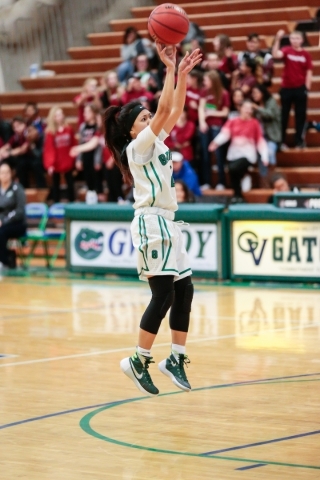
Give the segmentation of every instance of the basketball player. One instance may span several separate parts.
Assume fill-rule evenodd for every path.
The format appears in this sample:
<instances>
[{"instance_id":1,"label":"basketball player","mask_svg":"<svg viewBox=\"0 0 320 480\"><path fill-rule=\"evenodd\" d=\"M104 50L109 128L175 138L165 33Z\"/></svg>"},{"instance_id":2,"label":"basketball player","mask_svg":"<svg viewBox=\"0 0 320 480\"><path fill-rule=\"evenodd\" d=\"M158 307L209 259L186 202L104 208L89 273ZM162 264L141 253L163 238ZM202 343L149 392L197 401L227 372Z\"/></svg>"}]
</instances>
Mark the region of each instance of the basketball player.
<instances>
[{"instance_id":1,"label":"basketball player","mask_svg":"<svg viewBox=\"0 0 320 480\"><path fill-rule=\"evenodd\" d=\"M131 227L132 240L138 255L138 270L140 279L149 282L152 295L151 301L141 319L138 342L135 354L122 360L120 364L122 370L143 393L153 396L159 393L148 372L150 363L154 363L150 351L162 321L171 306L170 325L172 337L172 351L168 358L160 362L159 369L172 380L175 385L185 391L190 391L191 387L187 379L184 367L190 361L186 355L186 343L193 292L191 277L191 271L180 228L174 221L174 212L178 209L172 175L172 163L169 151L164 142L183 110L185 101L187 75L201 59L201 54L198 49L184 57L179 65L177 85L174 90L176 54L175 46L165 47L158 42L156 46L160 58L166 67L166 77L156 113L153 117L150 112L138 102L132 102L122 107L108 107L105 116L105 135L106 143L123 174L125 181L131 180L134 185L135 215Z\"/></svg>"}]
</instances>

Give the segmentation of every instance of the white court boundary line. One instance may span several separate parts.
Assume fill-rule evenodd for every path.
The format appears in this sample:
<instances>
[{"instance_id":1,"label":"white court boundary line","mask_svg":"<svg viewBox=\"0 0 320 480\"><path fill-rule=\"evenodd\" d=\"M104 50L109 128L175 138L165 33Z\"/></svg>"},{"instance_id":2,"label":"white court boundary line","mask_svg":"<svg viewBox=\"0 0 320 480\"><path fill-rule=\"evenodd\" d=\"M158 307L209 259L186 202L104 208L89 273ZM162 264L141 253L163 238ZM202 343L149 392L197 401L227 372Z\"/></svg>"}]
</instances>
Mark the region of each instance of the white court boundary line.
<instances>
[{"instance_id":1,"label":"white court boundary line","mask_svg":"<svg viewBox=\"0 0 320 480\"><path fill-rule=\"evenodd\" d=\"M66 360L76 358L82 358L87 357L121 352L132 351L134 347L127 347L94 352L82 353L76 354L57 357L46 358L30 360L25 361L2 364L1 363L0 368L3 368L11 366L26 365L42 363L53 361ZM188 340L188 344L193 343L200 343L227 339L232 338L237 338L251 336L253 335L251 331L250 333L238 334L234 334L212 337L196 339L192 339ZM279 329L273 329L263 330L258 333L280 332L288 331L288 328L283 328ZM171 346L171 341L166 343L156 344L151 348L157 348L162 347ZM302 329L313 328L320 326L320 322L317 324L307 325ZM290 329L290 331L297 330L301 329L301 325Z\"/></svg>"}]
</instances>

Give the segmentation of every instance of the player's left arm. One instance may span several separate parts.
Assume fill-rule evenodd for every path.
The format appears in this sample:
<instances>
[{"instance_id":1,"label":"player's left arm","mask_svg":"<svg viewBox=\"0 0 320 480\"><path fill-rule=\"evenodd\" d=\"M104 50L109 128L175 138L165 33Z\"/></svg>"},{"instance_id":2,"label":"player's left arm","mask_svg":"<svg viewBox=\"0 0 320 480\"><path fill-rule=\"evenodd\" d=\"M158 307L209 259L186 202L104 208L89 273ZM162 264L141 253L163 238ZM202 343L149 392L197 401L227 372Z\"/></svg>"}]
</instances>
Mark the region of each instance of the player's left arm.
<instances>
[{"instance_id":1,"label":"player's left arm","mask_svg":"<svg viewBox=\"0 0 320 480\"><path fill-rule=\"evenodd\" d=\"M202 60L202 54L198 48L190 54L187 52L185 56L180 63L178 69L178 78L176 87L174 91L173 104L171 112L167 121L164 126L164 129L167 134L169 134L176 123L183 110L185 104L186 92L186 82L188 73Z\"/></svg>"}]
</instances>

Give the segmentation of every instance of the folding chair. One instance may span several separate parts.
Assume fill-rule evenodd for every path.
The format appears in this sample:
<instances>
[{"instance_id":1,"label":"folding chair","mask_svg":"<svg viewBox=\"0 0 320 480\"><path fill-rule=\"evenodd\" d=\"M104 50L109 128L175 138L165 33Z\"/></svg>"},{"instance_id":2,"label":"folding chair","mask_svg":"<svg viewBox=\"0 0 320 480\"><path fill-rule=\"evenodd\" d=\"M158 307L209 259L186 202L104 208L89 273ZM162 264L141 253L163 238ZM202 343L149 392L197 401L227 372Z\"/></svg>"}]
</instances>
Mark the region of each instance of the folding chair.
<instances>
[{"instance_id":1,"label":"folding chair","mask_svg":"<svg viewBox=\"0 0 320 480\"><path fill-rule=\"evenodd\" d=\"M36 248L40 242L43 246L45 259L47 268L52 268L58 256L59 251L66 237L66 233L65 228L49 227L49 222L54 223L59 220L64 222L65 209L65 205L61 203L57 203L48 208L45 204L41 212L41 207L34 208L35 203L28 213L28 218L33 219L42 213L41 220L37 229L28 229L26 237L20 240L24 242L28 241L31 244L29 253L23 264L24 268L28 268L32 259ZM51 257L48 246L52 242L56 242L56 244L53 255Z\"/></svg>"},{"instance_id":2,"label":"folding chair","mask_svg":"<svg viewBox=\"0 0 320 480\"><path fill-rule=\"evenodd\" d=\"M59 222L63 223L63 227L56 227L53 229L46 229L45 233L48 240L46 241L56 241L57 243L53 254L49 262L52 268L58 256L60 250L66 238L66 231L64 227L65 209L65 203L55 203L49 207L48 214L48 221Z\"/></svg>"},{"instance_id":3,"label":"folding chair","mask_svg":"<svg viewBox=\"0 0 320 480\"><path fill-rule=\"evenodd\" d=\"M37 202L33 202L26 205L25 209L27 222L27 232L25 236L20 238L18 247L19 255L23 267L28 269L30 262L34 256L34 252L40 240L42 240L44 235L48 219L48 208L46 204ZM24 255L23 251L23 247L26 243L30 243L30 249L28 255ZM46 244L45 249L47 263L48 267L49 257Z\"/></svg>"}]
</instances>

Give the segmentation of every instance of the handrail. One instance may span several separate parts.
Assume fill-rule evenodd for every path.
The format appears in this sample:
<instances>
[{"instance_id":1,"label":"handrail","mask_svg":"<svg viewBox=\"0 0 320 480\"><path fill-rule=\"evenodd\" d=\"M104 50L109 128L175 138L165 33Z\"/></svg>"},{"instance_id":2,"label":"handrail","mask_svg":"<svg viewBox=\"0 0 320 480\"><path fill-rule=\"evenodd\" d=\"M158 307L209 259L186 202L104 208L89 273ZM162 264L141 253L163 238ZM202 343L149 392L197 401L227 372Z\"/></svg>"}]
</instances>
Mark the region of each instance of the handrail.
<instances>
[{"instance_id":1,"label":"handrail","mask_svg":"<svg viewBox=\"0 0 320 480\"><path fill-rule=\"evenodd\" d=\"M21 89L19 78L29 75L30 65L35 64L41 66L44 61L62 60L69 58L67 52L68 47L80 46L88 44L87 35L91 33L100 33L109 29L108 12L113 12L115 17L119 14L128 15L130 7L134 6L153 5L153 0L41 0L18 0L13 4L0 7L0 91Z\"/></svg>"}]
</instances>

